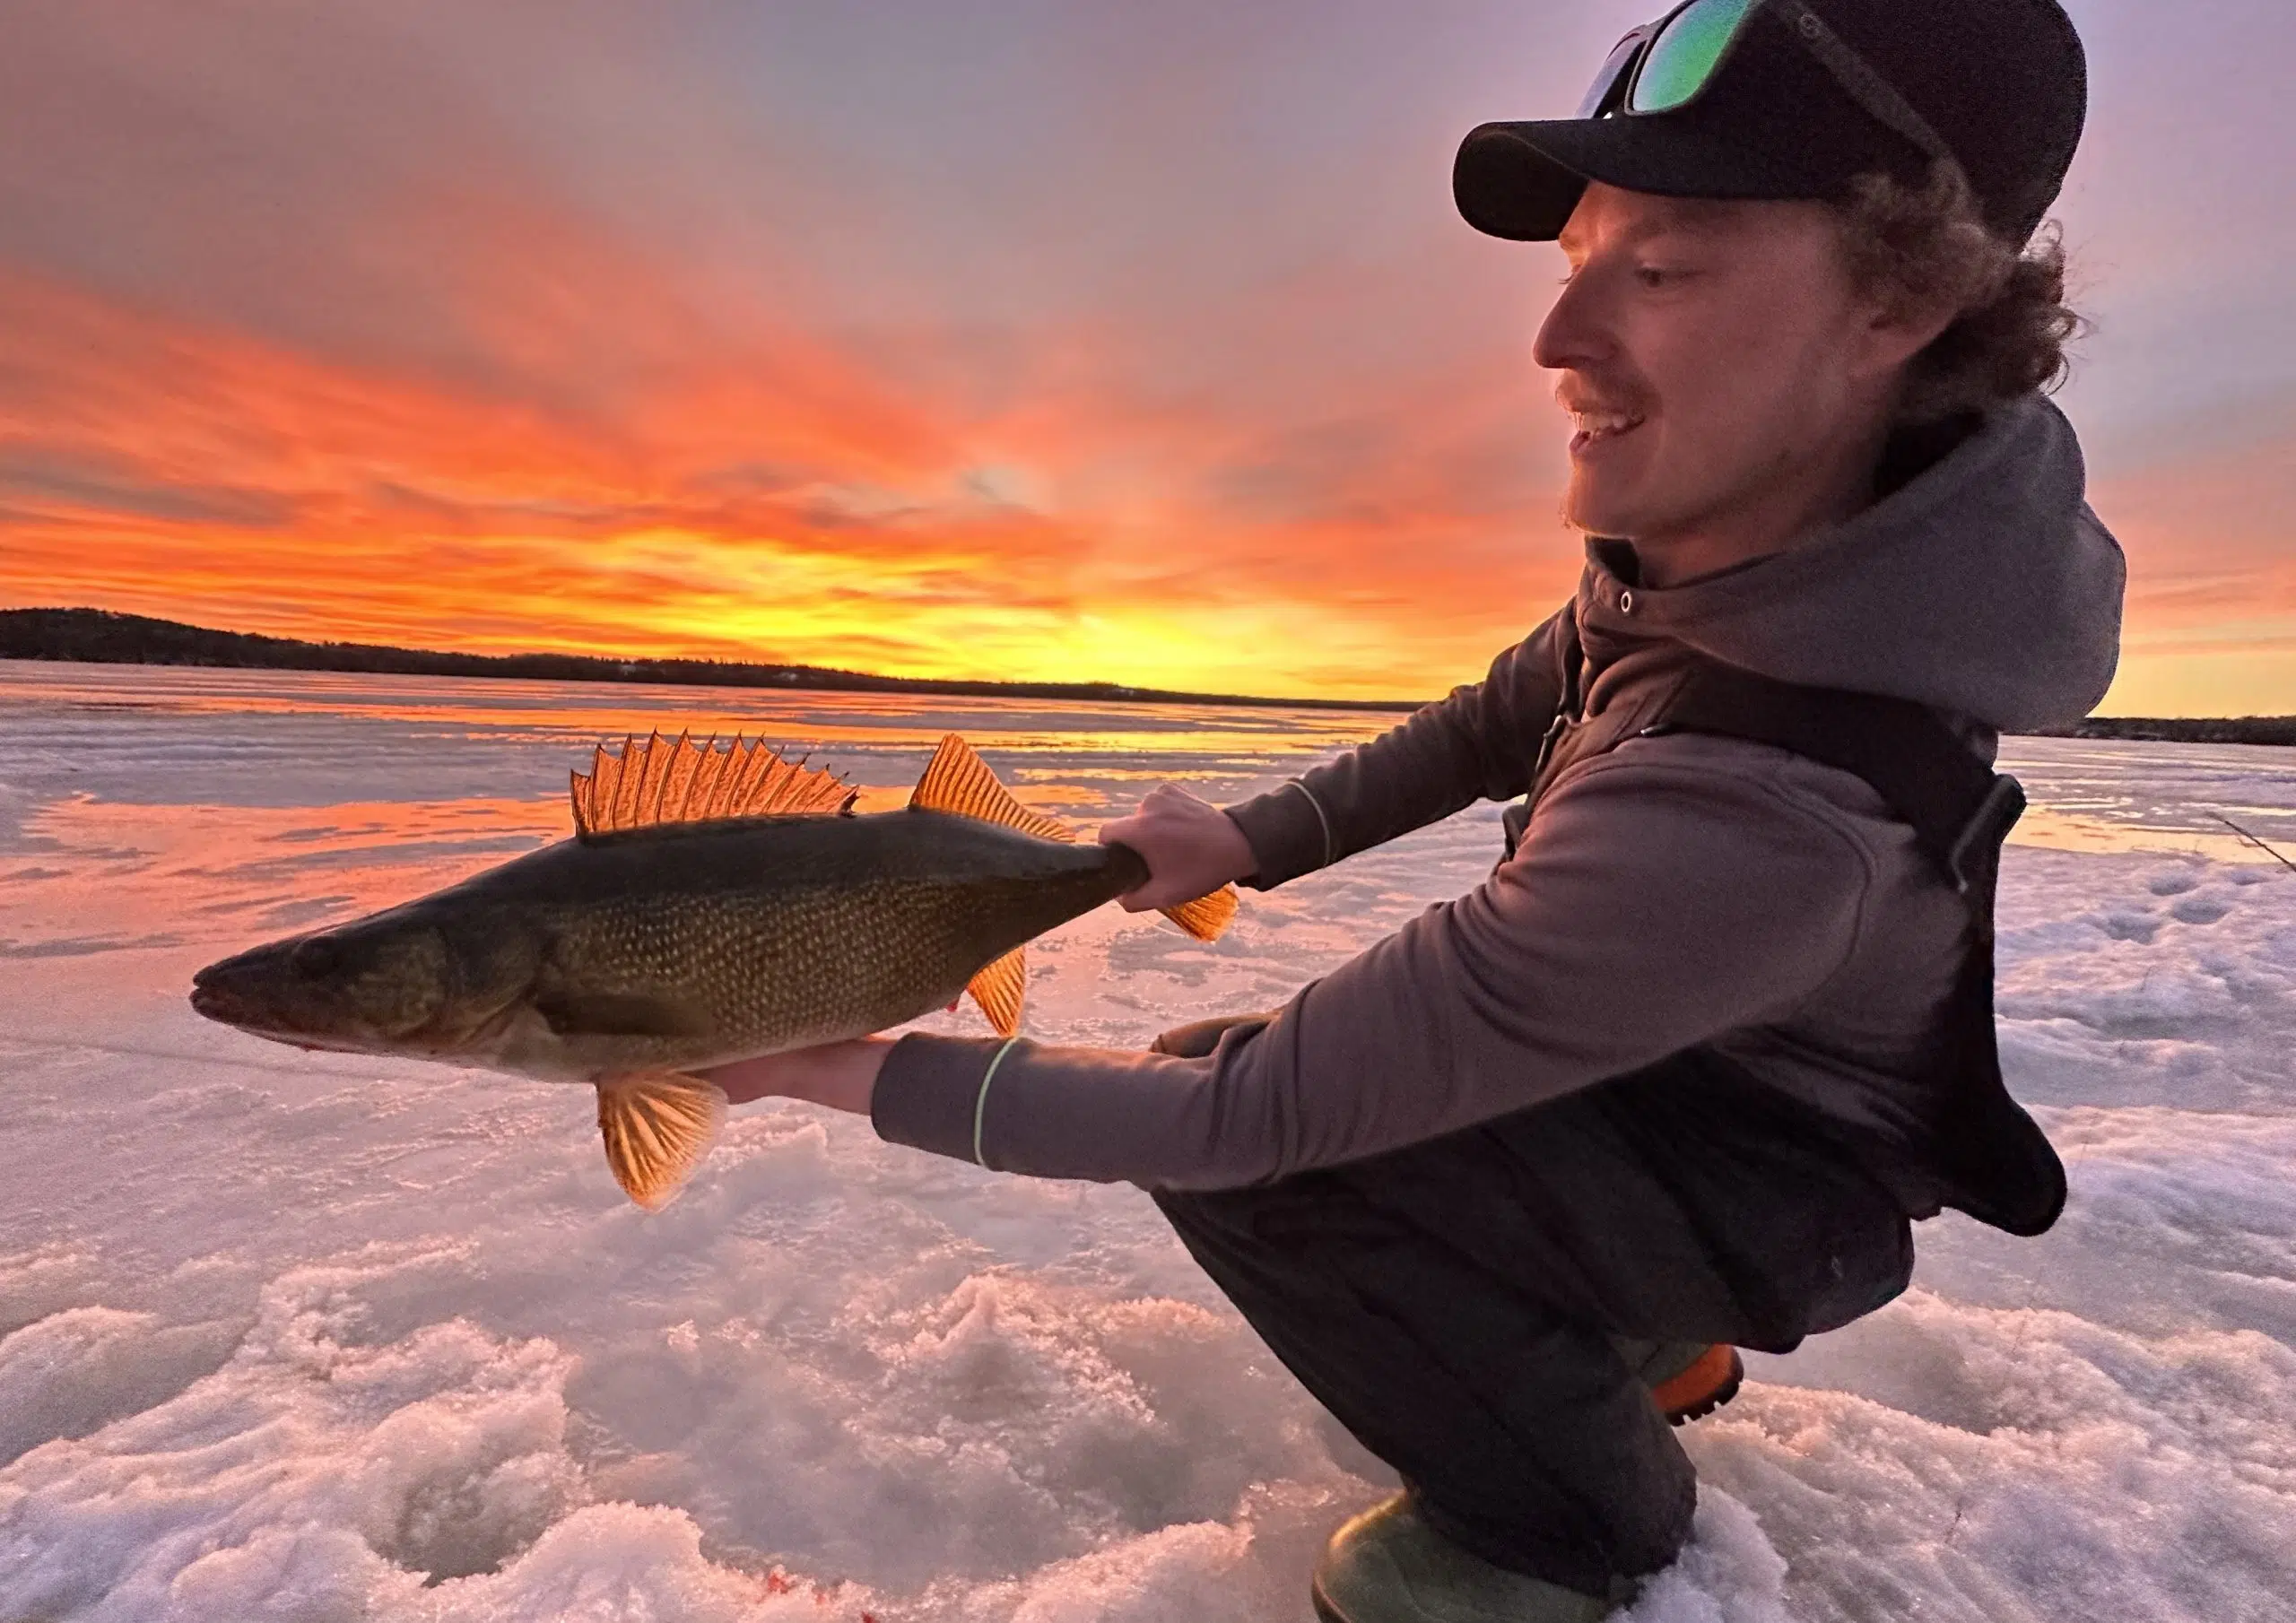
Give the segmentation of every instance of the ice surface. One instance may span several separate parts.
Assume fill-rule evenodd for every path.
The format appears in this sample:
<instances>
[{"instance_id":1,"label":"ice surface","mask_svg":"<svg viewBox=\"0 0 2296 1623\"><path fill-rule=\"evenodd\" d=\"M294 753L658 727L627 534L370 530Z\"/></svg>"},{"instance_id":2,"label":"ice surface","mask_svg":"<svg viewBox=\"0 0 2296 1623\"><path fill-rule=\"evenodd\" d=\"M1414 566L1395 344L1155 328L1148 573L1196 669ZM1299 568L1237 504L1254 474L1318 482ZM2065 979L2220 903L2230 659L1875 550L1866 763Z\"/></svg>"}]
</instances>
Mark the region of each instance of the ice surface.
<instances>
[{"instance_id":1,"label":"ice surface","mask_svg":"<svg viewBox=\"0 0 2296 1623\"><path fill-rule=\"evenodd\" d=\"M1262 1350L1134 1190L1012 1179L877 1143L864 1123L788 1104L744 1108L681 1202L651 1218L623 1202L604 1171L586 1095L540 1083L281 1049L197 1020L181 1000L191 968L255 939L394 900L562 834L564 774L598 734L650 725L762 728L894 794L955 726L1034 803L1089 825L1170 777L1216 797L1246 792L1382 723L1342 713L944 703L924 714L869 698L0 665L0 1619L834 1619L1168 1623L1307 1619L1303 1578L1329 1525L1387 1491L1383 1476ZM2016 741L2006 753L2039 804L2005 875L2002 1003L2006 1063L2068 1156L2074 1204L2052 1235L2022 1243L1951 1217L1923 1227L1917 1288L1900 1302L1786 1358L1754 1358L1746 1394L1685 1435L1706 1482L1694 1542L1633 1610L1639 1623L1857 1619L2277 1619L2296 1590L2296 880L2208 815L2296 843L2296 760L2266 750ZM1068 925L1032 954L1031 1029L1053 1038L1130 1045L1193 1016L1264 1006L1489 867L1497 808L1485 808L1263 898L1213 946L1109 910Z\"/></svg>"}]
</instances>

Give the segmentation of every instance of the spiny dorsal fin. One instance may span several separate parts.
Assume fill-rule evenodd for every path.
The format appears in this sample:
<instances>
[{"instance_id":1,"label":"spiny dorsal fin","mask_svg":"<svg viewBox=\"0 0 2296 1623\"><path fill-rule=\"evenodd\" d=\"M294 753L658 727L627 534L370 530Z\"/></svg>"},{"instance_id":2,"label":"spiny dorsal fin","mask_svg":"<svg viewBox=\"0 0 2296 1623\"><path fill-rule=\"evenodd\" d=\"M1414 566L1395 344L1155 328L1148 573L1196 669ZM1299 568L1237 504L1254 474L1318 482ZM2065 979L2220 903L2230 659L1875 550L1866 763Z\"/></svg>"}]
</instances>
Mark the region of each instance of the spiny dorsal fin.
<instances>
[{"instance_id":1,"label":"spiny dorsal fin","mask_svg":"<svg viewBox=\"0 0 2296 1623\"><path fill-rule=\"evenodd\" d=\"M946 734L912 793L909 807L1001 824L1043 838L1071 842L1074 835L1056 819L1030 810L1016 800L958 734Z\"/></svg>"},{"instance_id":2,"label":"spiny dorsal fin","mask_svg":"<svg viewBox=\"0 0 2296 1623\"><path fill-rule=\"evenodd\" d=\"M1217 940L1235 916L1240 901L1234 885L1223 885L1220 890L1199 898L1161 909L1161 914L1198 941L1210 942Z\"/></svg>"},{"instance_id":3,"label":"spiny dorsal fin","mask_svg":"<svg viewBox=\"0 0 2296 1623\"><path fill-rule=\"evenodd\" d=\"M1018 1033L1022 1011L1027 974L1023 947L1015 947L977 972L969 982L967 990L999 1035L1009 1038Z\"/></svg>"},{"instance_id":4,"label":"spiny dorsal fin","mask_svg":"<svg viewBox=\"0 0 2296 1623\"><path fill-rule=\"evenodd\" d=\"M618 754L598 745L591 772L571 774L570 796L578 835L589 836L675 823L773 815L849 814L858 791L831 773L786 759L759 741L737 737L721 750L715 735L697 744L684 733L667 742L657 731L642 742L628 737Z\"/></svg>"},{"instance_id":5,"label":"spiny dorsal fin","mask_svg":"<svg viewBox=\"0 0 2296 1623\"><path fill-rule=\"evenodd\" d=\"M716 1086L683 1075L639 1075L610 1079L597 1082L599 1123L610 1170L631 1198L647 1211L658 1211L674 1196L717 1136L729 1107L726 1094Z\"/></svg>"}]
</instances>

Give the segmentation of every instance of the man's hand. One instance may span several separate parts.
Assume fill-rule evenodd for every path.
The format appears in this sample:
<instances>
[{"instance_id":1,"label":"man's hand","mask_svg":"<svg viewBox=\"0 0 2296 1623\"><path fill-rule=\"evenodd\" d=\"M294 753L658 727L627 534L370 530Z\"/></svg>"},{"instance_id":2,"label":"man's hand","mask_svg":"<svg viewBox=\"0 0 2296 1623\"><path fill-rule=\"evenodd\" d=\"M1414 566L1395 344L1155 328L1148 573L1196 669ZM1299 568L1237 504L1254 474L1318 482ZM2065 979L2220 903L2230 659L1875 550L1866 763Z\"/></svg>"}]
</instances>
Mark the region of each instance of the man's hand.
<instances>
[{"instance_id":1,"label":"man's hand","mask_svg":"<svg viewBox=\"0 0 2296 1623\"><path fill-rule=\"evenodd\" d=\"M1122 844L1137 853L1150 867L1150 880L1118 899L1126 911L1152 910L1191 900L1255 873L1258 864L1240 829L1223 812L1179 786L1167 783L1150 791L1135 814L1103 824L1097 833L1100 844Z\"/></svg>"},{"instance_id":2,"label":"man's hand","mask_svg":"<svg viewBox=\"0 0 2296 1623\"><path fill-rule=\"evenodd\" d=\"M865 1115L870 1113L876 1076L893 1039L872 1037L745 1059L692 1072L721 1088L732 1104L740 1105L764 1097L784 1097L801 1099Z\"/></svg>"}]
</instances>

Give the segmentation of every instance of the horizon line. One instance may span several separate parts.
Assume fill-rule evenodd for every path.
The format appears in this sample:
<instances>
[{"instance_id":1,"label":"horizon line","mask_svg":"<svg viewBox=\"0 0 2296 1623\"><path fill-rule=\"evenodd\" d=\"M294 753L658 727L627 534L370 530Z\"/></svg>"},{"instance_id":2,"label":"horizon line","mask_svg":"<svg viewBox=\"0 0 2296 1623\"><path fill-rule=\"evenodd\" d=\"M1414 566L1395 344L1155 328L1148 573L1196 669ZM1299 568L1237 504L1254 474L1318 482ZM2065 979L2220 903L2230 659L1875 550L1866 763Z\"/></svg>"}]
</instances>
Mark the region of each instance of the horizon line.
<instances>
[{"instance_id":1,"label":"horizon line","mask_svg":"<svg viewBox=\"0 0 2296 1623\"><path fill-rule=\"evenodd\" d=\"M349 674L446 674L478 680L649 681L639 672L650 669L658 686L803 687L820 691L909 691L954 697L1048 697L1126 703L1178 703L1412 712L1431 700L1240 694L1156 688L1103 680L1072 681L909 676L795 662L726 660L699 655L631 655L540 649L490 654L338 639L318 640L230 629L89 605L0 606L0 631L28 616L76 617L325 655L328 650L491 667L554 662L591 668L556 675L493 668L427 673L354 666L262 664L231 666L212 659L178 660L10 652L17 638L0 634L0 658L50 659L57 663L173 664L202 668L321 669ZM707 682L684 678L685 672L711 677Z\"/></svg>"},{"instance_id":2,"label":"horizon line","mask_svg":"<svg viewBox=\"0 0 2296 1623\"><path fill-rule=\"evenodd\" d=\"M235 630L90 605L0 605L0 659L39 660L51 663L167 665L215 669L324 670L344 674L441 675L477 680L653 682L657 685L804 689L817 691L904 691L952 697L1016 697L1118 703L1220 705L1411 713L1437 701L1245 694L1153 688L1104 680L1065 681L907 676L783 661L732 661L697 655L621 655L534 649L503 655L335 639L321 640ZM215 657L171 659L85 653L17 652L7 628L34 615L131 624L155 630L325 655L330 652L473 665L478 669L423 671L374 665L230 662ZM2296 715L2253 712L2239 716L2159 716L2093 712L2068 726L2010 736L2074 736L2087 723L2156 726L2274 724L2296 731ZM487 668L540 663L587 668L554 673Z\"/></svg>"}]
</instances>

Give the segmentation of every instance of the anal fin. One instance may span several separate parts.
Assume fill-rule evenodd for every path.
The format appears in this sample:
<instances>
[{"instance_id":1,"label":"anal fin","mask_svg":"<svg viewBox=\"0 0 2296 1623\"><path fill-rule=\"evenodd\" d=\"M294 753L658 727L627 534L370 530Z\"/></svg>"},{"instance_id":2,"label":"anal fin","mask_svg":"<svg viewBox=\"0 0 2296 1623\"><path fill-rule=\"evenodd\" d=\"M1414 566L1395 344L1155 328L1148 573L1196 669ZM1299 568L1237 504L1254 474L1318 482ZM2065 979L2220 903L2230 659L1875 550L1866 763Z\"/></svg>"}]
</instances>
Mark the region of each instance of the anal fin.
<instances>
[{"instance_id":1,"label":"anal fin","mask_svg":"<svg viewBox=\"0 0 2296 1623\"><path fill-rule=\"evenodd\" d=\"M967 990L1000 1037L1011 1037L1018 1033L1023 1008L1027 974L1024 947L1015 947L977 972L968 985Z\"/></svg>"},{"instance_id":2,"label":"anal fin","mask_svg":"<svg viewBox=\"0 0 2296 1623\"><path fill-rule=\"evenodd\" d=\"M729 1107L726 1094L715 1085L684 1075L652 1074L613 1078L597 1082L599 1124L609 1168L629 1196L647 1211L659 1211L674 1196L718 1135Z\"/></svg>"}]
</instances>

